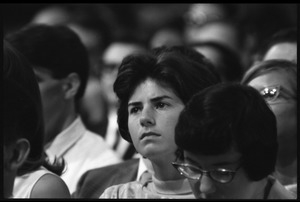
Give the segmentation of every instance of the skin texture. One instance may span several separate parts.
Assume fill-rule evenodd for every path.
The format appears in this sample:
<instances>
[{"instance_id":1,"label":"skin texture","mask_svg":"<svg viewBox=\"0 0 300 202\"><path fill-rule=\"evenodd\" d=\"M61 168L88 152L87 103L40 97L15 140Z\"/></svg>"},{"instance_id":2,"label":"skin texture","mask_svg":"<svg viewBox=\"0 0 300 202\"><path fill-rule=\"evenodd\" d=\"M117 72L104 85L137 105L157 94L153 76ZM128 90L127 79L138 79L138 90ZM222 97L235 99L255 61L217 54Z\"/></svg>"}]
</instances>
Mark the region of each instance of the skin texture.
<instances>
[{"instance_id":1,"label":"skin texture","mask_svg":"<svg viewBox=\"0 0 300 202\"><path fill-rule=\"evenodd\" d=\"M271 47L265 55L264 59L262 60L279 59L284 59L298 63L297 62L297 44L293 43L280 43Z\"/></svg>"},{"instance_id":2,"label":"skin texture","mask_svg":"<svg viewBox=\"0 0 300 202\"><path fill-rule=\"evenodd\" d=\"M194 194L196 198L219 199L258 199L262 197L263 188L266 182L265 179L257 182L251 181L248 178L242 166L237 171L232 181L226 184L222 184L217 182L213 180L207 175L203 175L198 181L189 179L190 184ZM241 155L240 153L233 149L223 154L217 155L205 155L197 154L186 151L184 151L184 160L185 162L198 167L207 171L214 169L221 168L229 169L235 171L239 167L242 162L240 161Z\"/></svg>"},{"instance_id":3,"label":"skin texture","mask_svg":"<svg viewBox=\"0 0 300 202\"><path fill-rule=\"evenodd\" d=\"M31 198L70 198L70 194L68 188L61 178L60 178L57 176L47 174L42 177L39 180L35 185L32 190L30 197Z\"/></svg>"},{"instance_id":4,"label":"skin texture","mask_svg":"<svg viewBox=\"0 0 300 202\"><path fill-rule=\"evenodd\" d=\"M179 114L184 106L180 99L169 89L163 88L151 80L147 80L137 87L130 100L128 109L129 113L129 131L132 136L133 142L138 151L144 156L150 157L158 155L163 152L174 153L177 147L174 141L174 129L178 119ZM158 136L150 136L141 139L142 135L148 132L152 132L158 134ZM160 99L155 100L156 98Z\"/></svg>"}]
</instances>

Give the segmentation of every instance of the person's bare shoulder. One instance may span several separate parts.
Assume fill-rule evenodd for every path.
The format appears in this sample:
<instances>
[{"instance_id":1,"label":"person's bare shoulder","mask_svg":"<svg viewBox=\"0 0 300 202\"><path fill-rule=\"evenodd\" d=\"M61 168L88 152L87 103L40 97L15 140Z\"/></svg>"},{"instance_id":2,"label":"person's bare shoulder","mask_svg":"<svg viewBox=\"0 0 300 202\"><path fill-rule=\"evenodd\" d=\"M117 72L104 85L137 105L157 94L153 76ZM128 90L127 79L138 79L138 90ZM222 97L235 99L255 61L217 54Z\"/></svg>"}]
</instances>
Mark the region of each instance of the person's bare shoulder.
<instances>
[{"instance_id":1,"label":"person's bare shoulder","mask_svg":"<svg viewBox=\"0 0 300 202\"><path fill-rule=\"evenodd\" d=\"M69 190L66 184L59 176L51 174L45 174L38 180L34 186L30 195L30 198L71 198Z\"/></svg>"}]
</instances>

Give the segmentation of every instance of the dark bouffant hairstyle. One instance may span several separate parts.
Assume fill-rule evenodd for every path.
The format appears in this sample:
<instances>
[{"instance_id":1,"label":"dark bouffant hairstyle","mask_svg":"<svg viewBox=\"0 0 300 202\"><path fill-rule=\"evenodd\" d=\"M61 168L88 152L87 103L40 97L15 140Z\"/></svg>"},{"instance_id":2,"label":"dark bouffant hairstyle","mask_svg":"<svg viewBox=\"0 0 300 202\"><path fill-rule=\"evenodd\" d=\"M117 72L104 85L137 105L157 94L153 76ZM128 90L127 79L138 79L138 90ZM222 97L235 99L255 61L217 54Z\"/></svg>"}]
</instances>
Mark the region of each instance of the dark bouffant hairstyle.
<instances>
[{"instance_id":1,"label":"dark bouffant hairstyle","mask_svg":"<svg viewBox=\"0 0 300 202\"><path fill-rule=\"evenodd\" d=\"M192 49L181 46L175 46L173 47L162 47L154 49L150 52L144 54L130 55L124 58L120 66L119 65L118 75L114 84L114 91L119 99L118 120L119 130L122 137L127 141L132 142L128 129L128 102L130 98L137 86L148 78L151 78L161 85L170 87L179 98L185 103L198 91L220 82L219 77L210 69L213 69L212 65L203 55Z\"/></svg>"}]
</instances>

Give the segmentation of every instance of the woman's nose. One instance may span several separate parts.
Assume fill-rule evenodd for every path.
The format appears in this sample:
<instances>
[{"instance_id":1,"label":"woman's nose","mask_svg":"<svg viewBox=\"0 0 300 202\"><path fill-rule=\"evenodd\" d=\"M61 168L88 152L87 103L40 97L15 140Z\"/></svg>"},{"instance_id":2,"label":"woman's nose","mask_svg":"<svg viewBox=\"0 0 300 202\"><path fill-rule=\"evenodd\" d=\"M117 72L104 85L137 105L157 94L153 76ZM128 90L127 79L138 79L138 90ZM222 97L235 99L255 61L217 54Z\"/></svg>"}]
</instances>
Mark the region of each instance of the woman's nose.
<instances>
[{"instance_id":1,"label":"woman's nose","mask_svg":"<svg viewBox=\"0 0 300 202\"><path fill-rule=\"evenodd\" d=\"M153 112L152 114L151 109L144 108L142 112L142 114L140 118L140 124L145 127L147 127L152 126L155 122L153 115Z\"/></svg>"},{"instance_id":2,"label":"woman's nose","mask_svg":"<svg viewBox=\"0 0 300 202\"><path fill-rule=\"evenodd\" d=\"M207 194L213 193L215 190L214 182L213 181L210 177L206 175L202 175L202 177L198 180L200 181L199 184L199 189L200 193Z\"/></svg>"}]
</instances>

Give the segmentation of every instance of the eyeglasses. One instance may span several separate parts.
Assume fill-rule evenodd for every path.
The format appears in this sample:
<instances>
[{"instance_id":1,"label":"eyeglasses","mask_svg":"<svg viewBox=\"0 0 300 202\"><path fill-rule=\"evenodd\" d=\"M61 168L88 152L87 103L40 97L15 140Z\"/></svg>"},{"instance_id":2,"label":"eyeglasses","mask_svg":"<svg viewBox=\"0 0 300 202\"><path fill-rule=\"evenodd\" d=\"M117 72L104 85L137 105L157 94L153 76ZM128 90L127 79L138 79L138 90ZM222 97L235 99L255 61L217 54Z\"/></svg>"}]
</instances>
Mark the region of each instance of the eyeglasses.
<instances>
[{"instance_id":1,"label":"eyeglasses","mask_svg":"<svg viewBox=\"0 0 300 202\"><path fill-rule=\"evenodd\" d=\"M272 103L276 101L279 95L281 95L285 98L294 98L296 97L292 95L292 93L285 89L280 88L280 86L278 85L276 86L271 86L263 88L260 92L260 93L265 100L266 101L269 103Z\"/></svg>"},{"instance_id":2,"label":"eyeglasses","mask_svg":"<svg viewBox=\"0 0 300 202\"><path fill-rule=\"evenodd\" d=\"M213 169L215 170L206 171L196 166L185 163L176 162L172 162L172 164L179 173L185 177L189 179L196 180L200 180L204 174L208 176L213 180L219 183L223 183L222 184L228 183L232 181L236 173L241 166L242 164L238 165L240 166L235 170L231 170L222 168Z\"/></svg>"}]
</instances>

